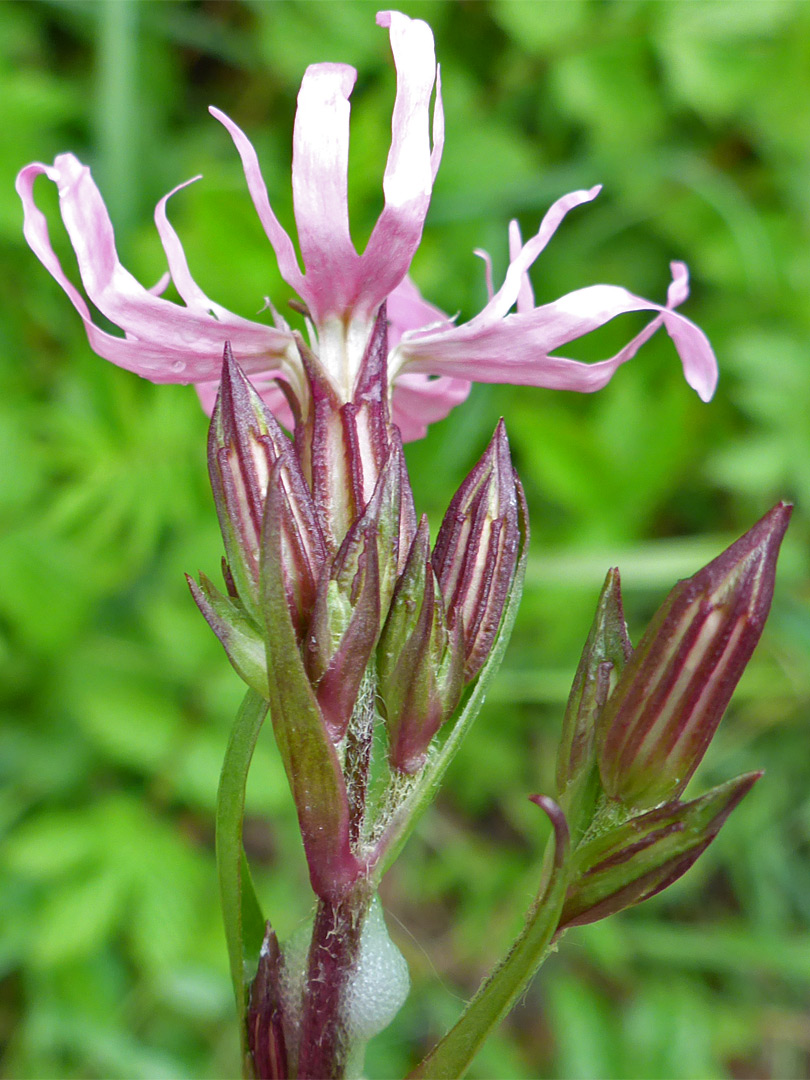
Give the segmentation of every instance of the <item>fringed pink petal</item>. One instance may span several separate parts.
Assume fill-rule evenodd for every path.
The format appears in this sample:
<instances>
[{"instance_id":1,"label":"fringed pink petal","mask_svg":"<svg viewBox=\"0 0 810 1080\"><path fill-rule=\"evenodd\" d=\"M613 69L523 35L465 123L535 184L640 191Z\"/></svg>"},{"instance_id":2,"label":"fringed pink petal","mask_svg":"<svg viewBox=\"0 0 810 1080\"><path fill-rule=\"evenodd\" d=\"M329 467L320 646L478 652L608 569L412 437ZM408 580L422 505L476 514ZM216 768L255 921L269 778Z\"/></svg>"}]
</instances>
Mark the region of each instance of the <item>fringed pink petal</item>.
<instances>
[{"instance_id":1,"label":"fringed pink petal","mask_svg":"<svg viewBox=\"0 0 810 1080\"><path fill-rule=\"evenodd\" d=\"M228 130L241 159L249 192L262 225L275 253L281 275L288 284L309 304L309 299L292 241L279 222L271 207L256 153L254 148L242 130L219 109L210 106L209 112Z\"/></svg>"},{"instance_id":2,"label":"fringed pink petal","mask_svg":"<svg viewBox=\"0 0 810 1080\"><path fill-rule=\"evenodd\" d=\"M467 324L406 333L397 350L402 370L455 376L482 382L500 382L588 392L602 388L620 365L630 359L663 322L680 355L686 379L704 401L711 399L717 380L717 363L707 338L696 325L670 309L641 298L617 286L597 285L572 292L554 302L527 312L494 319L491 305ZM606 324L620 314L646 310L658 312L657 317L612 359L590 364L548 355L555 350ZM673 263L675 278L670 292L676 299L685 296L685 267Z\"/></svg>"},{"instance_id":3,"label":"fringed pink petal","mask_svg":"<svg viewBox=\"0 0 810 1080\"><path fill-rule=\"evenodd\" d=\"M430 119L430 100L437 73L432 32L424 21L411 19L398 12L385 10L377 15L378 25L389 28L397 76L397 92L392 121L392 140L383 180L384 208L374 228L362 258L363 277L355 297L355 306L359 313L372 313L401 281L407 272L420 241L443 144L444 124L440 93L438 87L433 129L435 144L431 150Z\"/></svg>"},{"instance_id":4,"label":"fringed pink petal","mask_svg":"<svg viewBox=\"0 0 810 1080\"><path fill-rule=\"evenodd\" d=\"M225 340L230 340L244 367L250 371L277 368L292 345L290 334L242 318L217 307L217 319L195 306L202 293L197 290L194 308L178 306L140 285L121 265L115 247L113 229L103 202L87 168L72 155L58 155L52 167L35 162L19 172L16 187L24 206L24 234L33 251L68 296L84 322L91 348L104 358L153 381L186 383L215 378L219 373ZM43 174L58 187L62 218L75 252L82 281L90 300L102 313L126 333L123 339L96 327L84 297L65 274L50 242L47 220L34 201L33 184ZM177 267L179 242L165 229L161 238L167 243Z\"/></svg>"},{"instance_id":5,"label":"fringed pink petal","mask_svg":"<svg viewBox=\"0 0 810 1080\"><path fill-rule=\"evenodd\" d=\"M529 311L535 307L534 294L528 272L524 271L521 277L521 282L516 301L516 309L519 315ZM510 263L518 259L523 246L518 220L511 220L509 227L509 253ZM493 294L490 288L490 299Z\"/></svg>"},{"instance_id":6,"label":"fringed pink petal","mask_svg":"<svg viewBox=\"0 0 810 1080\"><path fill-rule=\"evenodd\" d=\"M352 306L358 287L359 258L352 243L349 226L347 180L349 144L350 95L356 79L356 71L347 65L324 63L310 66L305 73L299 93L294 131L292 180L295 215L300 246L305 266L306 300L316 324L334 314L342 314Z\"/></svg>"},{"instance_id":7,"label":"fringed pink petal","mask_svg":"<svg viewBox=\"0 0 810 1080\"><path fill-rule=\"evenodd\" d=\"M524 283L528 270L549 242L564 218L570 210L596 198L602 188L600 184L588 190L581 190L570 193L557 200L546 213L536 234L512 256L510 251L510 264L502 286L482 312L482 316L500 318L506 315L517 302L522 292L525 297Z\"/></svg>"},{"instance_id":8,"label":"fringed pink petal","mask_svg":"<svg viewBox=\"0 0 810 1080\"><path fill-rule=\"evenodd\" d=\"M472 385L469 381L451 377L431 377L418 373L405 373L397 378L393 386L392 417L406 443L426 436L428 425L445 418L453 408L464 401L469 394Z\"/></svg>"}]
</instances>

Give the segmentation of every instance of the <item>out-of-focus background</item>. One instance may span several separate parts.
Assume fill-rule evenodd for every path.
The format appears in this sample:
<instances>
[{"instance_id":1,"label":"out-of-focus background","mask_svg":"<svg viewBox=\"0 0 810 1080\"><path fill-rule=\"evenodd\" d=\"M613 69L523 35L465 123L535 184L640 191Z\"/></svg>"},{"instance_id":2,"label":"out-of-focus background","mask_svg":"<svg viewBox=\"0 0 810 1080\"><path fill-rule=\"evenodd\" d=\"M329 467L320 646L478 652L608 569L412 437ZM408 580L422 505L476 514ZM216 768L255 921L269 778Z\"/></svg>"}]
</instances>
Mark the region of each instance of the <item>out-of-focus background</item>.
<instances>
[{"instance_id":1,"label":"out-of-focus background","mask_svg":"<svg viewBox=\"0 0 810 1080\"><path fill-rule=\"evenodd\" d=\"M693 295L682 310L705 328L717 351L722 381L708 406L686 387L672 343L661 333L596 396L477 386L466 404L407 451L418 503L437 527L448 499L504 414L532 513L532 552L522 612L501 675L437 802L384 885L390 926L413 969L413 991L397 1022L369 1048L367 1077L400 1077L452 1020L511 937L536 886L546 827L525 795L550 789L562 708L606 567L621 566L633 640L675 579L692 573L782 497L798 502L765 635L691 792L759 767L768 771L697 866L665 895L603 924L572 931L469 1074L479 1078L804 1078L810 1069L810 584L807 549L810 520L810 5L800 0L404 3L405 12L428 19L435 32L447 110L447 147L414 276L431 301L467 319L486 298L480 246L503 274L510 217L530 233L551 201L568 190L604 183L598 202L572 213L534 269L539 302L585 284L612 282L662 300L671 258L689 263ZM19 166L70 149L91 165L114 219L122 261L148 285L166 269L150 215L157 199L182 180L203 173L169 208L198 283L224 306L254 318L268 295L281 307L289 297L250 203L232 142L205 109L217 103L255 140L275 210L291 226L290 143L297 87L307 63L331 59L356 65L350 181L354 240L362 247L379 208L395 81L387 39L369 2L102 2L6 2L0 6L0 701L0 1036L6 1077L220 1078L238 1073L232 1004L216 896L211 823L219 766L241 685L188 596L183 571L216 573L221 550L204 464L206 422L191 388L153 386L94 357L69 302L24 245L13 179ZM248 847L266 910L283 937L306 915L306 883L285 781L268 729L259 746L249 794ZM567 352L591 360L614 353L642 323L629 317ZM65 265L75 272L50 184L37 184Z\"/></svg>"}]
</instances>

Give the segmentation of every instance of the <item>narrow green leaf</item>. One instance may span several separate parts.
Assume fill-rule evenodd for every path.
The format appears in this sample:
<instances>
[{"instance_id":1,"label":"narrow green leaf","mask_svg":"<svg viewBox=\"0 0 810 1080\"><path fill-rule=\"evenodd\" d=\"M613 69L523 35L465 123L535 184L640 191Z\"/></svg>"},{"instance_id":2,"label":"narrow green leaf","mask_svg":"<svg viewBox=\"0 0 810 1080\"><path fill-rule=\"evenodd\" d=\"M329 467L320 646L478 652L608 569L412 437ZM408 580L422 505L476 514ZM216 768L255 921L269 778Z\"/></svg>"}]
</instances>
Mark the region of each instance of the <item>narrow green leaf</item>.
<instances>
[{"instance_id":1,"label":"narrow green leaf","mask_svg":"<svg viewBox=\"0 0 810 1080\"><path fill-rule=\"evenodd\" d=\"M252 976L251 960L258 957L264 931L264 922L243 851L242 836L247 776L257 739L268 711L268 702L253 690L248 690L235 720L224 759L218 793L216 815L216 851L220 896L243 1055L246 1049L245 1025L247 986Z\"/></svg>"}]
</instances>

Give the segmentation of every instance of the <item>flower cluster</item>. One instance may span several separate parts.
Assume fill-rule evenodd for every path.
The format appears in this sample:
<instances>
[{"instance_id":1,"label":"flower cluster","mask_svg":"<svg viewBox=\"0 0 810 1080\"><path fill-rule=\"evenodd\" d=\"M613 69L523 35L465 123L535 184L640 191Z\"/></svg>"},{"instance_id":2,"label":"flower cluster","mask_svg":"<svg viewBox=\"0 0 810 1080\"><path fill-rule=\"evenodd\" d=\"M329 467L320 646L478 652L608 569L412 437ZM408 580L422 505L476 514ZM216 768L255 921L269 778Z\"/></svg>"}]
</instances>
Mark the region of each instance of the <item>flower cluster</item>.
<instances>
[{"instance_id":1,"label":"flower cluster","mask_svg":"<svg viewBox=\"0 0 810 1080\"><path fill-rule=\"evenodd\" d=\"M306 474L294 446L227 350L209 436L209 470L226 550L224 595L205 577L189 583L196 601L242 678L271 703L271 715L297 805L314 889L319 896L339 894L384 854L392 800L382 799L382 813L372 820L365 808L375 709L382 709L387 731L391 790L423 771L433 737L457 707L463 691L478 675L492 648L514 578L526 517L521 486L512 467L502 421L488 448L452 500L432 552L426 518L418 522L398 431L390 421L386 395L343 407L357 425L372 434L371 457L379 463L369 499L349 498L351 509L345 534L336 539L334 504ZM361 370L361 382L374 381L370 371L384 353L385 319L379 318ZM311 458L321 460L331 443L329 424L313 424ZM362 489L362 456L350 455L349 492Z\"/></svg>"}]
</instances>

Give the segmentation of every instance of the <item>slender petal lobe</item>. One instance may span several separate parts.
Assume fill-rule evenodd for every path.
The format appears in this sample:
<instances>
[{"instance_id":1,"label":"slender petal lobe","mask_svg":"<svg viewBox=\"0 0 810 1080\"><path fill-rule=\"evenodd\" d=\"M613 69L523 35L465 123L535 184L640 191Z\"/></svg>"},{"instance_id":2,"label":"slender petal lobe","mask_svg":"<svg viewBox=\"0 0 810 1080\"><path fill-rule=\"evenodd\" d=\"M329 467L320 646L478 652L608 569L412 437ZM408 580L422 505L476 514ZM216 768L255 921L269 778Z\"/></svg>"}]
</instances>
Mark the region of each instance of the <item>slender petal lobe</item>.
<instances>
[{"instance_id":1,"label":"slender petal lobe","mask_svg":"<svg viewBox=\"0 0 810 1080\"><path fill-rule=\"evenodd\" d=\"M193 382L218 379L224 343L230 340L246 371L280 369L292 343L289 334L235 315L211 303L181 272L181 285L191 302L186 308L164 300L139 284L119 262L110 218L88 168L70 153L57 156L53 166L33 162L19 173L16 187L25 207L24 234L33 251L68 296L84 322L90 345L100 356L156 382ZM42 174L58 187L62 218L77 257L80 275L89 299L106 317L126 333L123 339L96 327L84 297L65 274L50 242L47 221L33 199L33 183ZM159 211L161 234L175 268L186 267L176 235L165 223L163 207Z\"/></svg>"}]
</instances>

